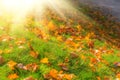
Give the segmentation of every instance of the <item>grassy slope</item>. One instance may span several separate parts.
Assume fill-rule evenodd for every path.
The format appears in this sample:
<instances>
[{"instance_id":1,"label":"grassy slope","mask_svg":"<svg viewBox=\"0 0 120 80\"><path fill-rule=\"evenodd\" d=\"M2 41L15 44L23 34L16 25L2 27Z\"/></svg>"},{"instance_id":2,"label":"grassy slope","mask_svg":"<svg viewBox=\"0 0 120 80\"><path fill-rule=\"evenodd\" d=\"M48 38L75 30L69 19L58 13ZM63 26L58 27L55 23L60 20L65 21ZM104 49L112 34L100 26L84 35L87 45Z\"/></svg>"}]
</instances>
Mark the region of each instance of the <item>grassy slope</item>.
<instances>
[{"instance_id":1,"label":"grassy slope","mask_svg":"<svg viewBox=\"0 0 120 80\"><path fill-rule=\"evenodd\" d=\"M83 21L77 22L73 20L70 20L69 23L63 20L57 16L50 13L47 14L49 14L49 18L44 19L41 21L37 22L31 19L25 24L23 29L19 29L13 32L10 31L8 27L6 21L5 25L1 20L0 41L0 54L4 59L4 63L0 64L0 80L9 80L8 77L10 74L14 74L15 73L20 77L15 80L22 80L30 76L31 76L36 79L40 80L44 80L45 78L49 80L51 78L57 79L59 77L55 77L52 75L48 74L51 70L51 69L55 69L57 71L63 71L63 74L67 74L69 76L70 74L74 74L73 80L96 80L100 78L101 78L101 80L105 79L110 78L113 80L117 77L116 76L120 71L120 69L115 65L113 64L116 62L120 62L120 54L119 56L120 51L114 46L108 43L104 40L103 41L99 40L96 34L93 29L90 28L95 25L91 22L87 22L85 23L81 22ZM16 66L21 63L24 65L27 65L33 63L37 64L37 68L34 72L33 68L28 67L28 70L20 69L21 68ZM13 70L8 66L8 62L12 60L12 61L18 63L14 65L14 69ZM49 63L40 62L41 58L42 60L44 58L48 58L49 62ZM46 77L47 73L50 77ZM35 53L31 54L31 52L32 51ZM35 67L34 64L33 67ZM54 74L55 75L58 73Z\"/></svg>"}]
</instances>

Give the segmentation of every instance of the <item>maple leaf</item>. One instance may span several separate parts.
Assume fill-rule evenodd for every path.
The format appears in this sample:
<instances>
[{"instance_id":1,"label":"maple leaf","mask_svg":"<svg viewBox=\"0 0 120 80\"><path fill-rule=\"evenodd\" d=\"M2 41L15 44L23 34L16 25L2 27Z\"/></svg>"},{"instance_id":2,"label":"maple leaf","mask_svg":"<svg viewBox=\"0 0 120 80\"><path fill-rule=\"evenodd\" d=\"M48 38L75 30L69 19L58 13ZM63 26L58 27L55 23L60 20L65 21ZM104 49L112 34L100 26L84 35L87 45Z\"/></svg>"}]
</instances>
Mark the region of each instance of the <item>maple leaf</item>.
<instances>
[{"instance_id":1,"label":"maple leaf","mask_svg":"<svg viewBox=\"0 0 120 80\"><path fill-rule=\"evenodd\" d=\"M12 61L10 61L7 63L10 69L14 70L14 68L17 63L11 60Z\"/></svg>"},{"instance_id":2,"label":"maple leaf","mask_svg":"<svg viewBox=\"0 0 120 80\"><path fill-rule=\"evenodd\" d=\"M42 58L44 59L40 60L41 63L48 64L49 63L48 58Z\"/></svg>"},{"instance_id":3,"label":"maple leaf","mask_svg":"<svg viewBox=\"0 0 120 80\"><path fill-rule=\"evenodd\" d=\"M12 80L19 78L19 76L15 73L13 74L8 75L8 78Z\"/></svg>"}]
</instances>

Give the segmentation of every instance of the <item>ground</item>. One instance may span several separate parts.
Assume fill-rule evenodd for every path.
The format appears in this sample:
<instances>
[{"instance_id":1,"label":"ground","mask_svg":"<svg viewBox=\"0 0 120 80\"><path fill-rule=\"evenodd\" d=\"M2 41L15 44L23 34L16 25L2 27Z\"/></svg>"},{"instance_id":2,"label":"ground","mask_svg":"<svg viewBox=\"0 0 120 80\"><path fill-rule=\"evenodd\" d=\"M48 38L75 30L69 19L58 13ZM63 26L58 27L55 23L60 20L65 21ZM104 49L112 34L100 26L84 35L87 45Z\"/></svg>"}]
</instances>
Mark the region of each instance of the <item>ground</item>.
<instances>
[{"instance_id":1,"label":"ground","mask_svg":"<svg viewBox=\"0 0 120 80\"><path fill-rule=\"evenodd\" d=\"M118 42L117 41L115 37L117 36L112 35L112 38L110 36L113 33L110 28L111 33L109 36L108 32L109 32L108 27L107 29L97 25L97 24L89 19L85 21L80 19L69 18L65 20L56 14L48 10L42 19L43 20L36 20L34 19L34 15L31 15L27 16L27 20L26 20L25 24L14 26L14 29L10 27L10 22L1 17L0 24L0 80L116 80L120 80L120 51L118 46L112 42L115 38L114 42ZM112 40L111 41L106 39L110 39ZM72 14L75 15L77 14ZM104 26L106 25L101 25Z\"/></svg>"}]
</instances>

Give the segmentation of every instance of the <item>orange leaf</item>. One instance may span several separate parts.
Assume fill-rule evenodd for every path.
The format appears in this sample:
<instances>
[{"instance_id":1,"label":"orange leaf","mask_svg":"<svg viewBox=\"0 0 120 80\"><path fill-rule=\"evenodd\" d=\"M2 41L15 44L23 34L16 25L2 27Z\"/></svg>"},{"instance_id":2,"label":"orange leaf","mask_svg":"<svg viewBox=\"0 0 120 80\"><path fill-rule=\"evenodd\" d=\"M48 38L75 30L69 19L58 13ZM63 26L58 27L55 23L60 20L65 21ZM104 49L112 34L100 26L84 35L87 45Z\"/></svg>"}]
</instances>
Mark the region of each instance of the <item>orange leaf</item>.
<instances>
[{"instance_id":1,"label":"orange leaf","mask_svg":"<svg viewBox=\"0 0 120 80\"><path fill-rule=\"evenodd\" d=\"M9 65L10 69L14 70L14 67L17 63L11 60L11 61L8 62L8 67Z\"/></svg>"},{"instance_id":2,"label":"orange leaf","mask_svg":"<svg viewBox=\"0 0 120 80\"><path fill-rule=\"evenodd\" d=\"M97 77L97 80L101 80L101 78L99 77Z\"/></svg>"},{"instance_id":3,"label":"orange leaf","mask_svg":"<svg viewBox=\"0 0 120 80\"><path fill-rule=\"evenodd\" d=\"M49 74L51 77L56 78L57 78L58 71L54 69L52 69Z\"/></svg>"},{"instance_id":4,"label":"orange leaf","mask_svg":"<svg viewBox=\"0 0 120 80\"><path fill-rule=\"evenodd\" d=\"M47 26L49 30L49 31L53 31L56 30L56 27L52 21L50 21Z\"/></svg>"},{"instance_id":5,"label":"orange leaf","mask_svg":"<svg viewBox=\"0 0 120 80\"><path fill-rule=\"evenodd\" d=\"M30 63L32 64L28 64L24 67L25 69L26 70L33 71L33 72L37 70L38 69L38 65L35 63Z\"/></svg>"},{"instance_id":6,"label":"orange leaf","mask_svg":"<svg viewBox=\"0 0 120 80\"><path fill-rule=\"evenodd\" d=\"M49 63L48 58L42 58L44 59L40 60L41 63L48 64Z\"/></svg>"},{"instance_id":7,"label":"orange leaf","mask_svg":"<svg viewBox=\"0 0 120 80\"><path fill-rule=\"evenodd\" d=\"M120 78L120 73L119 73L115 76L118 78Z\"/></svg>"},{"instance_id":8,"label":"orange leaf","mask_svg":"<svg viewBox=\"0 0 120 80\"><path fill-rule=\"evenodd\" d=\"M32 57L37 58L38 56L38 55L35 51L31 51L30 54Z\"/></svg>"},{"instance_id":9,"label":"orange leaf","mask_svg":"<svg viewBox=\"0 0 120 80\"><path fill-rule=\"evenodd\" d=\"M20 77L15 73L16 74L12 74L8 75L8 78L14 80L12 79L16 79Z\"/></svg>"},{"instance_id":10,"label":"orange leaf","mask_svg":"<svg viewBox=\"0 0 120 80\"><path fill-rule=\"evenodd\" d=\"M96 64L98 62L96 58L91 58L91 61L90 59L91 63Z\"/></svg>"},{"instance_id":11,"label":"orange leaf","mask_svg":"<svg viewBox=\"0 0 120 80\"><path fill-rule=\"evenodd\" d=\"M83 55L81 55L81 59L84 60L87 58Z\"/></svg>"}]
</instances>

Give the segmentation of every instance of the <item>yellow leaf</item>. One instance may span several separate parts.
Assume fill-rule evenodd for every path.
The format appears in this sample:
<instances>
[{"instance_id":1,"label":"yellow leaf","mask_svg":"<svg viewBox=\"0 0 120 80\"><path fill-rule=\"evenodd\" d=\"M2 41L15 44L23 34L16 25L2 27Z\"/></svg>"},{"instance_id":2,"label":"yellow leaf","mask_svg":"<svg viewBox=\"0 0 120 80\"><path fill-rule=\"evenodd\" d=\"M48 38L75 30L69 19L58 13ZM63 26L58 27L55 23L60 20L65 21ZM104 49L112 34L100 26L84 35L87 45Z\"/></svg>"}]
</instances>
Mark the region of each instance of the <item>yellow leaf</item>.
<instances>
[{"instance_id":1,"label":"yellow leaf","mask_svg":"<svg viewBox=\"0 0 120 80\"><path fill-rule=\"evenodd\" d=\"M47 26L49 30L49 31L53 31L56 30L56 27L52 21L50 21Z\"/></svg>"},{"instance_id":2,"label":"yellow leaf","mask_svg":"<svg viewBox=\"0 0 120 80\"><path fill-rule=\"evenodd\" d=\"M8 67L9 65L10 69L14 70L14 67L17 63L11 60L11 61L8 62Z\"/></svg>"},{"instance_id":3,"label":"yellow leaf","mask_svg":"<svg viewBox=\"0 0 120 80\"><path fill-rule=\"evenodd\" d=\"M40 60L41 63L48 64L49 63L48 58L42 58L44 59Z\"/></svg>"},{"instance_id":4,"label":"yellow leaf","mask_svg":"<svg viewBox=\"0 0 120 80\"><path fill-rule=\"evenodd\" d=\"M75 75L73 74L64 74L64 78L68 80L72 80Z\"/></svg>"},{"instance_id":5,"label":"yellow leaf","mask_svg":"<svg viewBox=\"0 0 120 80\"><path fill-rule=\"evenodd\" d=\"M2 52L4 51L0 50L0 54L4 53Z\"/></svg>"},{"instance_id":6,"label":"yellow leaf","mask_svg":"<svg viewBox=\"0 0 120 80\"><path fill-rule=\"evenodd\" d=\"M15 73L16 74L12 74L8 75L8 78L12 80L15 79L19 78L19 76Z\"/></svg>"}]
</instances>

